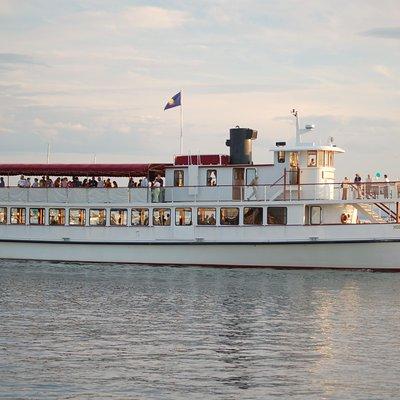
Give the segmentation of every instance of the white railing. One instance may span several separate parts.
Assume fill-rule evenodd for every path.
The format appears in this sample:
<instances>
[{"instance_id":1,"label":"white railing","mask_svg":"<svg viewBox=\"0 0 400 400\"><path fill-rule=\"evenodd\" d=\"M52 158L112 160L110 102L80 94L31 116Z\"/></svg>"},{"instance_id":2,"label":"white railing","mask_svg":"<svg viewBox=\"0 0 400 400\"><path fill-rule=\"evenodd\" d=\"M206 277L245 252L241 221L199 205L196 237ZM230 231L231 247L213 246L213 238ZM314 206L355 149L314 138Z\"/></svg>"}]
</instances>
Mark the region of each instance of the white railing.
<instances>
[{"instance_id":1,"label":"white railing","mask_svg":"<svg viewBox=\"0 0 400 400\"><path fill-rule=\"evenodd\" d=\"M315 184L298 184L294 185L282 183L267 185L250 186L246 185L242 186L223 185L215 186L195 186L152 188L42 188L26 188L12 187L0 188L0 203L41 203L68 203L72 204L91 203L148 203L169 202L173 203L186 202L220 202L233 201L254 202L258 201L263 202L288 201L292 202L308 200L313 201L322 200L367 201L400 201L400 182L376 182L372 183L348 184L347 188L339 183Z\"/></svg>"}]
</instances>

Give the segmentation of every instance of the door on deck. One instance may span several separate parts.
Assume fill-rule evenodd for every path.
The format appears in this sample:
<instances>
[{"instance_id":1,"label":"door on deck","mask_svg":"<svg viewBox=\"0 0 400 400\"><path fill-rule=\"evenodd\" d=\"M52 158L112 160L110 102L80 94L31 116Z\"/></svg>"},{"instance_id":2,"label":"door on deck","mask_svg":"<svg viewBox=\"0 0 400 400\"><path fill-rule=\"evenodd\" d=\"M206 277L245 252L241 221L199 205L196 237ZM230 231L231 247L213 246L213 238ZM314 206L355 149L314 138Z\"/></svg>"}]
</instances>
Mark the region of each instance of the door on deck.
<instances>
[{"instance_id":1,"label":"door on deck","mask_svg":"<svg viewBox=\"0 0 400 400\"><path fill-rule=\"evenodd\" d=\"M244 179L245 169L243 168L233 168L232 193L232 199L235 200L243 200L244 192Z\"/></svg>"},{"instance_id":2,"label":"door on deck","mask_svg":"<svg viewBox=\"0 0 400 400\"><path fill-rule=\"evenodd\" d=\"M289 184L294 185L299 184L298 180L299 174L298 175L299 165L299 153L297 152L290 152L290 166L288 180Z\"/></svg>"}]
</instances>

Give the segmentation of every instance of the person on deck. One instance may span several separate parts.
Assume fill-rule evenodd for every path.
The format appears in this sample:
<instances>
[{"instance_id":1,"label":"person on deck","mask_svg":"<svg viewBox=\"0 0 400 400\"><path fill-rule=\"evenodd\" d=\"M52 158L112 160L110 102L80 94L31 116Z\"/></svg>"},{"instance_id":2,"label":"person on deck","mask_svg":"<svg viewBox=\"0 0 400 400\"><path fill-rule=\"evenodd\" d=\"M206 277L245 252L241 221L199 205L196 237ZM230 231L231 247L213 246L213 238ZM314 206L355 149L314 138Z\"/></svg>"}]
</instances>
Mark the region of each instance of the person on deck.
<instances>
[{"instance_id":1,"label":"person on deck","mask_svg":"<svg viewBox=\"0 0 400 400\"><path fill-rule=\"evenodd\" d=\"M252 193L248 196L247 200L249 201L252 197L255 197L255 200L257 200L257 192L258 180L258 176L256 175L251 182L250 185L252 188Z\"/></svg>"},{"instance_id":2,"label":"person on deck","mask_svg":"<svg viewBox=\"0 0 400 400\"><path fill-rule=\"evenodd\" d=\"M21 175L19 180L17 184L18 187L22 188L26 187L26 180L24 176L25 175Z\"/></svg>"},{"instance_id":3,"label":"person on deck","mask_svg":"<svg viewBox=\"0 0 400 400\"><path fill-rule=\"evenodd\" d=\"M383 189L384 198L387 199L388 199L389 195L389 180L387 174L384 174L384 183L385 181Z\"/></svg>"},{"instance_id":4,"label":"person on deck","mask_svg":"<svg viewBox=\"0 0 400 400\"><path fill-rule=\"evenodd\" d=\"M97 188L104 188L105 184L104 186L104 181L100 178L102 177L98 177L97 180Z\"/></svg>"},{"instance_id":5,"label":"person on deck","mask_svg":"<svg viewBox=\"0 0 400 400\"><path fill-rule=\"evenodd\" d=\"M144 177L141 181L141 187L144 188L148 188L149 186L149 180L148 182L147 177Z\"/></svg>"},{"instance_id":6,"label":"person on deck","mask_svg":"<svg viewBox=\"0 0 400 400\"><path fill-rule=\"evenodd\" d=\"M0 188L4 188L5 186L4 178L2 177L0 177Z\"/></svg>"},{"instance_id":7,"label":"person on deck","mask_svg":"<svg viewBox=\"0 0 400 400\"><path fill-rule=\"evenodd\" d=\"M38 188L39 186L39 180L38 178L34 178L34 182L33 182L31 187L34 188Z\"/></svg>"},{"instance_id":8,"label":"person on deck","mask_svg":"<svg viewBox=\"0 0 400 400\"><path fill-rule=\"evenodd\" d=\"M357 198L357 199L361 199L361 177L357 172L355 175L354 182L356 190Z\"/></svg>"},{"instance_id":9,"label":"person on deck","mask_svg":"<svg viewBox=\"0 0 400 400\"><path fill-rule=\"evenodd\" d=\"M350 181L347 177L345 177L341 185L342 189L342 200L347 200L348 198L348 192Z\"/></svg>"}]
</instances>

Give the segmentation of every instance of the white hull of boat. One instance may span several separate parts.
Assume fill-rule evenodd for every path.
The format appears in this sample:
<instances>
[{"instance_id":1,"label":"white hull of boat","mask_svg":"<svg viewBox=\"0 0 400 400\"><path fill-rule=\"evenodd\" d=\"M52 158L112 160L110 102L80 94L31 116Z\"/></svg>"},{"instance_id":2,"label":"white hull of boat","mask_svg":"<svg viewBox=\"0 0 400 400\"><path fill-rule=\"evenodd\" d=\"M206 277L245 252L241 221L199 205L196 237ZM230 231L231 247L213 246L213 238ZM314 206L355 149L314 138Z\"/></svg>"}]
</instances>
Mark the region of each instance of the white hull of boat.
<instances>
[{"instance_id":1,"label":"white hull of boat","mask_svg":"<svg viewBox=\"0 0 400 400\"><path fill-rule=\"evenodd\" d=\"M67 242L14 241L0 241L0 258L7 259L45 260L58 261L89 262L107 262L170 265L186 265L250 267L291 268L350 268L388 270L400 269L400 241L349 241L327 242L273 243L173 243L164 242L158 243L151 242L143 243L109 243Z\"/></svg>"}]
</instances>

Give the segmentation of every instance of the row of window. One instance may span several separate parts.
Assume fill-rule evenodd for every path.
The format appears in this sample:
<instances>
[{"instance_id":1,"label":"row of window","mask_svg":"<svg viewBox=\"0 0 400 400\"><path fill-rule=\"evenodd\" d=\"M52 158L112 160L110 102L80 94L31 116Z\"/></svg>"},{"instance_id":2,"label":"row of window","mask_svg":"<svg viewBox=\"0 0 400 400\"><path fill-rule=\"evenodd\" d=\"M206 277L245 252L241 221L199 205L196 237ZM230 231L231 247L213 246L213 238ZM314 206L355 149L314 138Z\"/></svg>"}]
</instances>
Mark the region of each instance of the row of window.
<instances>
[{"instance_id":1,"label":"row of window","mask_svg":"<svg viewBox=\"0 0 400 400\"><path fill-rule=\"evenodd\" d=\"M210 169L206 171L206 186L217 186L217 169ZM174 170L174 187L181 187L185 186L184 170ZM251 185L251 183L257 174L256 168L246 168L246 185Z\"/></svg>"},{"instance_id":2,"label":"row of window","mask_svg":"<svg viewBox=\"0 0 400 400\"><path fill-rule=\"evenodd\" d=\"M310 150L307 153L307 167L333 167L334 161L334 151ZM289 156L290 158L290 166L294 167L298 167L298 152L291 152ZM284 163L285 161L286 151L278 151L278 163Z\"/></svg>"},{"instance_id":3,"label":"row of window","mask_svg":"<svg viewBox=\"0 0 400 400\"><path fill-rule=\"evenodd\" d=\"M68 210L68 216L65 208L50 208L48 211L48 225L59 225L84 226L88 223L91 226L105 226L107 219L107 209L88 209L72 208ZM26 224L27 216L30 225L46 225L46 208L31 208L27 209L19 207L11 207L9 216L11 224L22 225ZM264 220L262 207L244 207L243 211L242 222L245 225L262 225ZM220 225L239 225L240 212L238 207L221 207L219 210L219 221ZM149 222L150 210L147 208L132 208L130 211L130 226L148 226ZM197 208L197 225L217 225L217 208ZM285 225L287 222L287 207L267 207L267 223ZM152 224L155 226L171 226L171 208L154 208L152 211ZM128 209L112 209L108 211L110 215L109 224L112 226L128 226ZM175 225L180 226L189 226L193 224L192 215L192 208L175 208ZM6 224L8 215L6 207L0 207L0 224Z\"/></svg>"}]
</instances>

